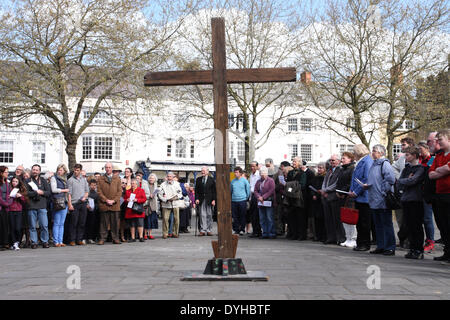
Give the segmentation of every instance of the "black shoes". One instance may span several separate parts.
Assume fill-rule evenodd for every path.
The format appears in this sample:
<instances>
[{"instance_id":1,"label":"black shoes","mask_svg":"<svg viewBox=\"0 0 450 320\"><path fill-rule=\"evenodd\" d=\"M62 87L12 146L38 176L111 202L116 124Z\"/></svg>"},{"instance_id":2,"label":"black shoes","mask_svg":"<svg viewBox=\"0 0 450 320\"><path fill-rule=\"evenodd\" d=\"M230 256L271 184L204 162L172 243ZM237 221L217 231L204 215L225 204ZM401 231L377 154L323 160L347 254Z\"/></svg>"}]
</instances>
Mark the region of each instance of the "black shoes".
<instances>
[{"instance_id":1,"label":"black shoes","mask_svg":"<svg viewBox=\"0 0 450 320\"><path fill-rule=\"evenodd\" d=\"M131 239L127 242L129 243L133 243L136 242L136 239Z\"/></svg>"},{"instance_id":2,"label":"black shoes","mask_svg":"<svg viewBox=\"0 0 450 320\"><path fill-rule=\"evenodd\" d=\"M434 257L433 260L436 261L446 261L450 260L450 256L448 256L444 254L445 255L443 255L439 257Z\"/></svg>"},{"instance_id":3,"label":"black shoes","mask_svg":"<svg viewBox=\"0 0 450 320\"><path fill-rule=\"evenodd\" d=\"M355 251L369 251L370 249L370 247L360 246L358 246L352 249Z\"/></svg>"},{"instance_id":4,"label":"black shoes","mask_svg":"<svg viewBox=\"0 0 450 320\"><path fill-rule=\"evenodd\" d=\"M145 241L144 238L140 238L139 241L140 242L144 242Z\"/></svg>"},{"instance_id":5,"label":"black shoes","mask_svg":"<svg viewBox=\"0 0 450 320\"><path fill-rule=\"evenodd\" d=\"M383 255L388 256L394 256L395 254L395 250L384 250Z\"/></svg>"},{"instance_id":6,"label":"black shoes","mask_svg":"<svg viewBox=\"0 0 450 320\"><path fill-rule=\"evenodd\" d=\"M326 245L331 244L336 244L336 242L334 241L325 241L322 243Z\"/></svg>"},{"instance_id":7,"label":"black shoes","mask_svg":"<svg viewBox=\"0 0 450 320\"><path fill-rule=\"evenodd\" d=\"M369 252L372 254L382 254L386 251L383 249L376 249L372 251Z\"/></svg>"},{"instance_id":8,"label":"black shoes","mask_svg":"<svg viewBox=\"0 0 450 320\"><path fill-rule=\"evenodd\" d=\"M49 248L49 244L46 242L47 243L43 243L42 247L45 248Z\"/></svg>"},{"instance_id":9,"label":"black shoes","mask_svg":"<svg viewBox=\"0 0 450 320\"><path fill-rule=\"evenodd\" d=\"M424 255L423 252L416 250L410 250L405 256L405 258L410 259L424 259Z\"/></svg>"}]
</instances>

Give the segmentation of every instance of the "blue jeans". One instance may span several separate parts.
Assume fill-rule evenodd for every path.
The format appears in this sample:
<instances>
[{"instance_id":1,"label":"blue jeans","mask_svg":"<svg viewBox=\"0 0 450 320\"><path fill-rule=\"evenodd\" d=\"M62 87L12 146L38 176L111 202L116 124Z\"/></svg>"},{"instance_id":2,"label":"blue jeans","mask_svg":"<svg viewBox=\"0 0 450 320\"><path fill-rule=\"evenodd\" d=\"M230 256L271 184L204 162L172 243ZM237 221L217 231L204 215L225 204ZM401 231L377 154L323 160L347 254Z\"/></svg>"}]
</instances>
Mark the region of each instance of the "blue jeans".
<instances>
[{"instance_id":1,"label":"blue jeans","mask_svg":"<svg viewBox=\"0 0 450 320\"><path fill-rule=\"evenodd\" d=\"M47 209L35 209L33 210L29 210L28 213L29 222L30 230L30 238L33 244L38 244L36 225L39 220L40 234L40 238L43 243L48 243L49 237L48 228L48 224Z\"/></svg>"},{"instance_id":2,"label":"blue jeans","mask_svg":"<svg viewBox=\"0 0 450 320\"><path fill-rule=\"evenodd\" d=\"M64 225L67 213L67 206L66 208L62 210L56 211L53 213L53 239L55 244L62 244L63 242L64 229Z\"/></svg>"},{"instance_id":3,"label":"blue jeans","mask_svg":"<svg viewBox=\"0 0 450 320\"><path fill-rule=\"evenodd\" d=\"M434 230L433 215L432 204L427 204L424 200L424 227L426 235L426 239L434 241Z\"/></svg>"},{"instance_id":4,"label":"blue jeans","mask_svg":"<svg viewBox=\"0 0 450 320\"><path fill-rule=\"evenodd\" d=\"M241 201L239 202L232 202L232 226L233 230L235 233L239 233L240 231L245 232L246 218L247 205L247 201Z\"/></svg>"},{"instance_id":5,"label":"blue jeans","mask_svg":"<svg viewBox=\"0 0 450 320\"><path fill-rule=\"evenodd\" d=\"M395 250L396 246L395 234L392 219L392 211L387 209L372 209L375 226L376 234L377 249L391 250Z\"/></svg>"},{"instance_id":6,"label":"blue jeans","mask_svg":"<svg viewBox=\"0 0 450 320\"><path fill-rule=\"evenodd\" d=\"M273 237L277 235L274 231L274 222L273 211L274 213L273 207L259 207L259 214L260 224L262 228L262 236L265 237Z\"/></svg>"}]
</instances>

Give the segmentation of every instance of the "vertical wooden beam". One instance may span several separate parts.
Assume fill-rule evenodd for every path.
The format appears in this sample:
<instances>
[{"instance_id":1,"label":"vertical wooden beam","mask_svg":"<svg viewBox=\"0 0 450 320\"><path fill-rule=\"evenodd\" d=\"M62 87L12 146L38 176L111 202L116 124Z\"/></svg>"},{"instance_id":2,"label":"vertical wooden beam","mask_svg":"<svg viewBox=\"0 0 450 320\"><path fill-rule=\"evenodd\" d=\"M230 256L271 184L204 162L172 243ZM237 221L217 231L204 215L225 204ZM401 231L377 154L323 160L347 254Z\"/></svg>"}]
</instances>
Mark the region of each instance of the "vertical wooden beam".
<instances>
[{"instance_id":1,"label":"vertical wooden beam","mask_svg":"<svg viewBox=\"0 0 450 320\"><path fill-rule=\"evenodd\" d=\"M230 166L228 163L228 139L227 135L228 119L227 94L226 67L225 32L225 24L223 18L215 18L211 19L212 33L213 86L214 104L215 149L216 175L218 224L218 242L219 258L234 258L232 238L231 194L230 185Z\"/></svg>"}]
</instances>

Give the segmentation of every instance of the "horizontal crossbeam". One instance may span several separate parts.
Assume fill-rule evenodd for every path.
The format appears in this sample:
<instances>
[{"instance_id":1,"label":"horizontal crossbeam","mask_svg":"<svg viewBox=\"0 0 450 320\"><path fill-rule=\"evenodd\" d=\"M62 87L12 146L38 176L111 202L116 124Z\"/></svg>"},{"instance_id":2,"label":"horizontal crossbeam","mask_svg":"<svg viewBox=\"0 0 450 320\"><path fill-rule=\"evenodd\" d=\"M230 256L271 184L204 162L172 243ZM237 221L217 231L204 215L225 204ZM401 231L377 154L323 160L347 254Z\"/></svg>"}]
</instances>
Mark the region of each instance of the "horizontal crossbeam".
<instances>
[{"instance_id":1,"label":"horizontal crossbeam","mask_svg":"<svg viewBox=\"0 0 450 320\"><path fill-rule=\"evenodd\" d=\"M296 82L296 68L260 68L258 69L230 69L226 70L226 80L227 84L234 83L255 83L278 82ZM179 71L157 72L150 72L145 75L144 80L144 86L167 86L190 85L203 85L212 84L212 70L208 70L206 71Z\"/></svg>"}]
</instances>

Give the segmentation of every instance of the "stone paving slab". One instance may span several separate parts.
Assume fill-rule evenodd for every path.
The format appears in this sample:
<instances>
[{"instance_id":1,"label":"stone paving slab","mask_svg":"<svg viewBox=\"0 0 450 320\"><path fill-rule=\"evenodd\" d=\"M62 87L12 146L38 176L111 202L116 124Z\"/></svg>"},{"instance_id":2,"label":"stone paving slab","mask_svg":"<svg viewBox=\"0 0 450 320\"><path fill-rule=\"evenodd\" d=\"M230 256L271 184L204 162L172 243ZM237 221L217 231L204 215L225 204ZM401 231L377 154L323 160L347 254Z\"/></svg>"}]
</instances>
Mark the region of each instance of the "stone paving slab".
<instances>
[{"instance_id":1,"label":"stone paving slab","mask_svg":"<svg viewBox=\"0 0 450 320\"><path fill-rule=\"evenodd\" d=\"M196 237L192 234L181 234L179 239L161 239L161 229L153 233L158 239L141 243L114 245L107 243L103 246L94 245L44 249L23 249L17 252L11 251L0 251L0 299L11 300L17 299L80 300L231 300L353 300L405 299L450 300L450 265L433 261L432 257L442 255L442 247L438 246L434 254L426 254L424 261L413 261L403 258L407 251L397 250L397 256L389 257L372 255L367 252L355 252L348 248L309 241L292 241L282 238L271 240L254 239L244 236L239 239L237 257L242 258L247 270L265 272L270 280L266 282L220 282L210 281L202 282L180 281L184 274L190 271L202 272L213 255L211 244L218 237ZM67 273L67 268L72 265L79 266L81 274L81 289L67 289L67 280L72 274ZM368 266L379 266L381 281L381 289L368 289L367 281L371 274L367 273Z\"/></svg>"}]
</instances>

